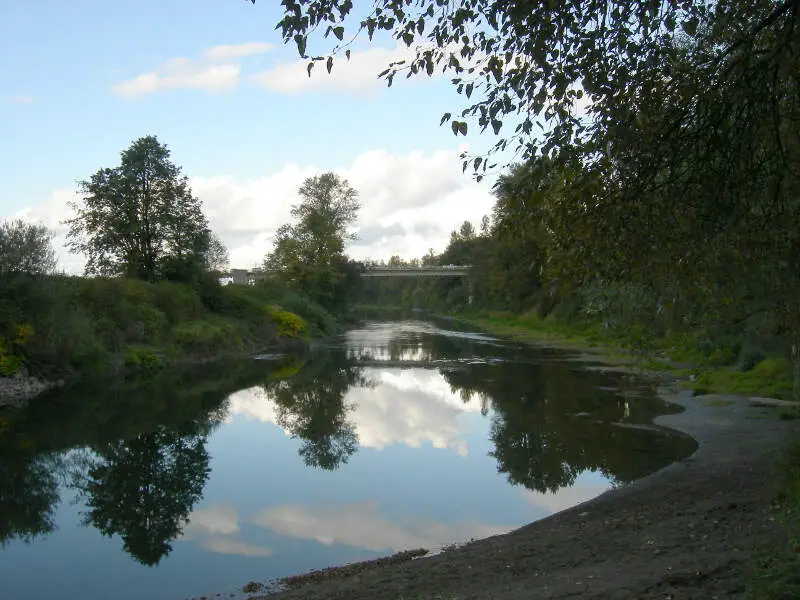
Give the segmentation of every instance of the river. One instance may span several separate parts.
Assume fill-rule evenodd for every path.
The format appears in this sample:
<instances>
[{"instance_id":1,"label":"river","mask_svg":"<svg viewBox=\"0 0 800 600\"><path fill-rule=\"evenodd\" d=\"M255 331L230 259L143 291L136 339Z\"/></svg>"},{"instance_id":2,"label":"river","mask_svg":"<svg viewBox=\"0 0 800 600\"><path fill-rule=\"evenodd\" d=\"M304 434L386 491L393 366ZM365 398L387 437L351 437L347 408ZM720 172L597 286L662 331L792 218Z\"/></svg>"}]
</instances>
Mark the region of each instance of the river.
<instances>
[{"instance_id":1,"label":"river","mask_svg":"<svg viewBox=\"0 0 800 600\"><path fill-rule=\"evenodd\" d=\"M262 356L252 360L168 374L146 385L99 381L48 395L24 411L0 411L0 598L18 600L180 599L190 597L244 597L243 584L422 547L437 552L450 545L509 531L647 475L695 451L694 440L670 430L648 426L656 415L679 410L658 399L650 381L605 370L563 350L527 347L456 328L444 321L367 321L301 356Z\"/></svg>"}]
</instances>

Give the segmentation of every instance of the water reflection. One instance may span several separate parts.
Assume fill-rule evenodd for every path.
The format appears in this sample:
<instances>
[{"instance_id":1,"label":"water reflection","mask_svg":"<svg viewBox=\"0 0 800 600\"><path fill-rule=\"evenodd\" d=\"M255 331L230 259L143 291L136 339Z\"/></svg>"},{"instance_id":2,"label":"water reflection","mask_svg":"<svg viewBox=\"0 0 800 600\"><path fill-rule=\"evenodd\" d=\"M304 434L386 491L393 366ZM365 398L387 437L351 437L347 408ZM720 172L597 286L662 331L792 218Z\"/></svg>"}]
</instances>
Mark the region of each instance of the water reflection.
<instances>
[{"instance_id":1,"label":"water reflection","mask_svg":"<svg viewBox=\"0 0 800 600\"><path fill-rule=\"evenodd\" d=\"M59 486L58 475L62 470L61 461L59 455L33 455L29 453L23 453L15 457L0 460L0 548L13 539L19 539L28 543L55 530L54 509L59 497Z\"/></svg>"},{"instance_id":2,"label":"water reflection","mask_svg":"<svg viewBox=\"0 0 800 600\"><path fill-rule=\"evenodd\" d=\"M269 381L262 386L266 396L276 405L276 423L303 442L299 452L305 465L329 470L333 470L345 464L358 447L358 437L351 422L348 418L355 406L345 403L345 394L353 387L367 387L372 384L363 376L363 370L357 367L344 350L338 349L312 356L294 377Z\"/></svg>"},{"instance_id":3,"label":"water reflection","mask_svg":"<svg viewBox=\"0 0 800 600\"><path fill-rule=\"evenodd\" d=\"M503 525L488 525L472 521L463 521L447 524L428 519L406 517L400 520L381 513L379 504L373 500L335 505L301 505L297 504L281 505L265 509L256 516L255 523L276 533L302 539L313 540L326 545L340 544L379 552L389 550L393 552L410 549L439 547L447 541L487 537L508 531L508 527Z\"/></svg>"},{"instance_id":4,"label":"water reflection","mask_svg":"<svg viewBox=\"0 0 800 600\"><path fill-rule=\"evenodd\" d=\"M161 428L128 441L110 442L93 449L95 455L88 458L83 469L77 475L73 485L83 496L87 510L83 523L92 526L106 536L120 535L124 550L140 563L150 566L158 564L172 549L172 542L181 532L195 503L200 499L209 474L209 455L206 449L208 425L191 425L172 430Z\"/></svg>"},{"instance_id":5,"label":"water reflection","mask_svg":"<svg viewBox=\"0 0 800 600\"><path fill-rule=\"evenodd\" d=\"M25 411L0 412L0 573L14 597L57 598L58 584L21 575L40 545L64 538L67 550L51 553L69 565L77 583L64 594L92 598L79 581L102 576L110 581L126 568L140 597L192 596L187 581L219 582L214 561L224 561L226 574L259 579L415 547L433 547L496 534L593 497L612 484L627 483L694 451L694 441L674 432L647 426L653 417L668 410L646 383L582 368L562 352L525 348L473 334L440 329L428 322L371 323L305 355L211 367L200 373L174 373L146 386L94 385L55 395ZM104 535L104 550L91 559L71 558L75 548L101 548L99 541L77 543L79 531ZM99 560L109 561L103 574L86 571Z\"/></svg>"}]
</instances>

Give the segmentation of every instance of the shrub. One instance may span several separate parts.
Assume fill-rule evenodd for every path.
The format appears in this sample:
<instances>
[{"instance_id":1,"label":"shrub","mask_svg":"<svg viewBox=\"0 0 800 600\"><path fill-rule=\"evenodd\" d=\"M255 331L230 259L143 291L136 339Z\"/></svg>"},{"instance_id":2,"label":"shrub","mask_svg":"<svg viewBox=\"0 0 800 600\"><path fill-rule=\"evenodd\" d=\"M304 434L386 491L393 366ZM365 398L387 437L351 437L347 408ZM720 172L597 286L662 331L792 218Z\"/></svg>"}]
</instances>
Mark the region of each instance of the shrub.
<instances>
[{"instance_id":1,"label":"shrub","mask_svg":"<svg viewBox=\"0 0 800 600\"><path fill-rule=\"evenodd\" d=\"M204 352L220 350L241 349L244 344L240 334L233 329L230 325L220 320L207 319L200 321L194 321L177 325L173 332L174 341L182 350L197 352Z\"/></svg>"},{"instance_id":2,"label":"shrub","mask_svg":"<svg viewBox=\"0 0 800 600\"><path fill-rule=\"evenodd\" d=\"M269 306L267 312L277 326L277 336L296 339L301 337L305 334L307 329L305 321L300 317L277 306Z\"/></svg>"},{"instance_id":3,"label":"shrub","mask_svg":"<svg viewBox=\"0 0 800 600\"><path fill-rule=\"evenodd\" d=\"M18 372L24 365L24 347L33 334L33 328L27 324L17 325L11 336L7 337L0 337L0 376L11 376Z\"/></svg>"},{"instance_id":4,"label":"shrub","mask_svg":"<svg viewBox=\"0 0 800 600\"><path fill-rule=\"evenodd\" d=\"M199 318L203 313L203 308L200 298L196 292L187 286L166 281L162 281L152 285L155 306L162 312L170 323L193 320Z\"/></svg>"},{"instance_id":5,"label":"shrub","mask_svg":"<svg viewBox=\"0 0 800 600\"><path fill-rule=\"evenodd\" d=\"M163 362L160 356L152 349L148 347L131 345L125 348L124 357L124 364L126 368L136 372L146 372L151 373L159 371L163 366Z\"/></svg>"}]
</instances>

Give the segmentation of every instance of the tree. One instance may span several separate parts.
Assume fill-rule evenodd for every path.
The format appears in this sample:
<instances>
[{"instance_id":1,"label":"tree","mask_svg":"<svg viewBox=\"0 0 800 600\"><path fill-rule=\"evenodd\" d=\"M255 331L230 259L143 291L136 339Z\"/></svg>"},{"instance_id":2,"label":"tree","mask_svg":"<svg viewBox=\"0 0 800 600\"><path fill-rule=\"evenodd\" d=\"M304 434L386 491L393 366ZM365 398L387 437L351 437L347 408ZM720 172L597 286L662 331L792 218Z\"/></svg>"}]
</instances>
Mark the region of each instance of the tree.
<instances>
[{"instance_id":1,"label":"tree","mask_svg":"<svg viewBox=\"0 0 800 600\"><path fill-rule=\"evenodd\" d=\"M227 271L229 267L229 254L226 246L216 234L211 233L209 239L208 249L205 255L206 267L209 272L219 275Z\"/></svg>"},{"instance_id":2,"label":"tree","mask_svg":"<svg viewBox=\"0 0 800 600\"><path fill-rule=\"evenodd\" d=\"M186 176L181 174L181 169L170 161L170 151L152 135L135 140L128 149L122 152L120 166L99 170L87 180L80 182L80 190L83 195L83 204L71 203L75 216L65 222L70 227L68 235L70 251L87 255L86 274L123 275L151 281L163 278L169 273L182 273L191 263L205 264L205 256L209 249L210 231L199 200L193 196Z\"/></svg>"},{"instance_id":3,"label":"tree","mask_svg":"<svg viewBox=\"0 0 800 600\"><path fill-rule=\"evenodd\" d=\"M55 255L51 242L53 235L44 225L38 225L25 222L20 219L0 222L0 275L16 273L43 274L50 273L55 270L56 264Z\"/></svg>"},{"instance_id":4,"label":"tree","mask_svg":"<svg viewBox=\"0 0 800 600\"><path fill-rule=\"evenodd\" d=\"M407 77L421 74L452 73L454 87L473 103L463 110L462 118L476 120L482 131L491 127L497 134L510 114L519 118L513 133L498 140L496 150L515 144L527 160L538 152L562 151L575 144L604 150L606 133L629 125L642 103L647 103L655 86L663 85L682 94L680 105L691 119L699 83L722 91L738 76L736 63L749 55L766 67L797 65L795 28L800 1L731 0L726 2L625 0L590 0L582 3L479 0L445 3L440 0L379 0L365 13L353 16L353 1L286 0L283 4L283 18L276 24L286 43L295 43L301 56L325 63L329 73L338 54L350 55L349 47L364 31L371 41L377 32L385 31L410 49L409 59L391 62L381 74L390 86L395 75L405 72ZM307 50L314 35L327 38L332 34L338 39L327 56L309 56ZM691 46L690 58L703 72L686 71L676 64L676 48ZM446 113L441 123L450 122L454 133L467 133L467 124ZM587 98L588 120L576 117L576 107ZM793 70L786 68L776 75L781 82L791 81ZM358 31L351 37L346 30L357 22ZM476 159L475 169L487 162ZM537 145L536 134L541 134L541 146Z\"/></svg>"},{"instance_id":5,"label":"tree","mask_svg":"<svg viewBox=\"0 0 800 600\"><path fill-rule=\"evenodd\" d=\"M282 225L277 232L273 251L265 258L265 268L279 273L281 277L327 308L333 310L340 308L344 301L345 281L353 276L354 270L344 253L345 241L356 238L349 230L356 220L359 207L358 194L349 184L334 173L325 173L318 176L307 178L299 189L302 202L292 207L291 214L298 222Z\"/></svg>"}]
</instances>

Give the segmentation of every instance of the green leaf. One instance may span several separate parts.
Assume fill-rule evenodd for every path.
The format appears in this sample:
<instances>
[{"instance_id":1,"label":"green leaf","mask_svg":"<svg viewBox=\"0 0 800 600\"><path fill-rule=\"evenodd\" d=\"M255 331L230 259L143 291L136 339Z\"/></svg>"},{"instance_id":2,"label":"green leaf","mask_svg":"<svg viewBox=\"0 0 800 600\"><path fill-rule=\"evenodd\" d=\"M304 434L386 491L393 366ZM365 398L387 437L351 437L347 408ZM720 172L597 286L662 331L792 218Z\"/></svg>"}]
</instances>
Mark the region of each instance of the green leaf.
<instances>
[{"instance_id":1,"label":"green leaf","mask_svg":"<svg viewBox=\"0 0 800 600\"><path fill-rule=\"evenodd\" d=\"M444 124L447 121L451 119L451 113L448 112L444 114L440 122L440 126Z\"/></svg>"},{"instance_id":2,"label":"green leaf","mask_svg":"<svg viewBox=\"0 0 800 600\"><path fill-rule=\"evenodd\" d=\"M696 33L698 25L698 21L697 17L693 17L687 20L682 23L682 27L685 32L690 36L694 37Z\"/></svg>"},{"instance_id":3,"label":"green leaf","mask_svg":"<svg viewBox=\"0 0 800 600\"><path fill-rule=\"evenodd\" d=\"M351 54L351 50L350 49L346 49L345 54L347 60L349 61L350 59Z\"/></svg>"},{"instance_id":4,"label":"green leaf","mask_svg":"<svg viewBox=\"0 0 800 600\"><path fill-rule=\"evenodd\" d=\"M333 66L333 57L329 56L326 62L326 67L328 74L330 74Z\"/></svg>"},{"instance_id":5,"label":"green leaf","mask_svg":"<svg viewBox=\"0 0 800 600\"><path fill-rule=\"evenodd\" d=\"M459 122L457 121L452 121L451 126L452 131L454 135L457 135L459 130Z\"/></svg>"},{"instance_id":6,"label":"green leaf","mask_svg":"<svg viewBox=\"0 0 800 600\"><path fill-rule=\"evenodd\" d=\"M468 130L468 126L466 122L459 122L458 125L458 129L461 134L466 136Z\"/></svg>"},{"instance_id":7,"label":"green leaf","mask_svg":"<svg viewBox=\"0 0 800 600\"><path fill-rule=\"evenodd\" d=\"M344 33L344 27L340 26L338 26L333 28L333 32L336 37L339 41L342 41Z\"/></svg>"},{"instance_id":8,"label":"green leaf","mask_svg":"<svg viewBox=\"0 0 800 600\"><path fill-rule=\"evenodd\" d=\"M311 77L311 73L314 66L314 62L313 61L308 63L307 68L308 77L310 78Z\"/></svg>"},{"instance_id":9,"label":"green leaf","mask_svg":"<svg viewBox=\"0 0 800 600\"><path fill-rule=\"evenodd\" d=\"M300 34L295 34L294 39L297 45L298 51L301 57L305 56L306 45L307 43L306 37Z\"/></svg>"}]
</instances>

